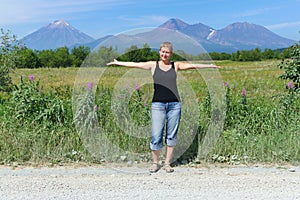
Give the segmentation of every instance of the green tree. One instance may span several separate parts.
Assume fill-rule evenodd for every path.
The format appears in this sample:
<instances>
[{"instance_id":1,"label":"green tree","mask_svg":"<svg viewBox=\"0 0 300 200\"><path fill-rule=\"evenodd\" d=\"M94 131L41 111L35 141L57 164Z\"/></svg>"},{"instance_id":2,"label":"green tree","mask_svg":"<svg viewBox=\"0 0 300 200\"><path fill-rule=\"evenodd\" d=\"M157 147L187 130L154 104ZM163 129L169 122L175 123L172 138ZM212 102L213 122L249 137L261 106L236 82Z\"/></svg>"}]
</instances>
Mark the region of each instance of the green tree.
<instances>
[{"instance_id":1,"label":"green tree","mask_svg":"<svg viewBox=\"0 0 300 200\"><path fill-rule=\"evenodd\" d=\"M125 61L139 62L143 62L151 60L157 60L159 59L159 55L155 50L151 50L150 46L148 44L144 44L142 48L138 48L138 46L134 45L133 45L129 48L126 49L124 54L122 54L119 58L120 60Z\"/></svg>"},{"instance_id":2,"label":"green tree","mask_svg":"<svg viewBox=\"0 0 300 200\"><path fill-rule=\"evenodd\" d=\"M186 53L182 50L177 50L173 52L171 59L173 61L178 61L191 60L194 58L190 57L192 56Z\"/></svg>"},{"instance_id":3,"label":"green tree","mask_svg":"<svg viewBox=\"0 0 300 200\"><path fill-rule=\"evenodd\" d=\"M142 49L140 50L141 52L141 60L139 61L143 61L143 62L151 60L156 60L160 57L156 56L158 55L156 51L152 50L151 49L149 45L148 44L144 44Z\"/></svg>"},{"instance_id":4,"label":"green tree","mask_svg":"<svg viewBox=\"0 0 300 200\"><path fill-rule=\"evenodd\" d=\"M231 60L235 61L239 61L239 60L241 56L241 54L239 50L236 52L232 53Z\"/></svg>"},{"instance_id":5,"label":"green tree","mask_svg":"<svg viewBox=\"0 0 300 200\"><path fill-rule=\"evenodd\" d=\"M259 48L255 48L255 49L251 51L251 58L249 58L253 60L251 61L261 61L262 59L262 54L260 49Z\"/></svg>"},{"instance_id":6,"label":"green tree","mask_svg":"<svg viewBox=\"0 0 300 200\"><path fill-rule=\"evenodd\" d=\"M209 54L212 60L229 60L231 59L231 55L227 53L223 52L222 53L216 52L213 52L209 53Z\"/></svg>"},{"instance_id":7,"label":"green tree","mask_svg":"<svg viewBox=\"0 0 300 200\"><path fill-rule=\"evenodd\" d=\"M247 50L237 51L237 52L232 54L232 60L235 61L260 61L262 58L262 54L260 49L258 48L256 48L252 50Z\"/></svg>"},{"instance_id":8,"label":"green tree","mask_svg":"<svg viewBox=\"0 0 300 200\"><path fill-rule=\"evenodd\" d=\"M47 67L51 68L56 67L55 54L55 52L51 49L47 49L49 50L44 50L40 51L37 55L41 63L42 68L43 67Z\"/></svg>"},{"instance_id":9,"label":"green tree","mask_svg":"<svg viewBox=\"0 0 300 200\"><path fill-rule=\"evenodd\" d=\"M18 57L17 66L15 67L20 68L39 68L41 67L41 63L38 57L36 52L31 49L25 47L21 49L18 54L19 55Z\"/></svg>"},{"instance_id":10,"label":"green tree","mask_svg":"<svg viewBox=\"0 0 300 200\"><path fill-rule=\"evenodd\" d=\"M66 47L60 47L55 50L55 67L70 67L72 64L71 55L70 57L69 49Z\"/></svg>"},{"instance_id":11,"label":"green tree","mask_svg":"<svg viewBox=\"0 0 300 200\"><path fill-rule=\"evenodd\" d=\"M275 52L274 50L270 49L265 49L263 53L262 54L263 59L272 59L276 57Z\"/></svg>"},{"instance_id":12,"label":"green tree","mask_svg":"<svg viewBox=\"0 0 300 200\"><path fill-rule=\"evenodd\" d=\"M124 54L121 55L120 60L125 61L140 62L141 58L141 51L139 49L136 45L132 45L131 47L126 49Z\"/></svg>"},{"instance_id":13,"label":"green tree","mask_svg":"<svg viewBox=\"0 0 300 200\"><path fill-rule=\"evenodd\" d=\"M87 66L92 67L101 67L106 66L107 63L118 57L118 53L116 49L114 49L111 47L102 46L92 51L88 54L82 65L83 67Z\"/></svg>"},{"instance_id":14,"label":"green tree","mask_svg":"<svg viewBox=\"0 0 300 200\"><path fill-rule=\"evenodd\" d=\"M10 31L5 32L1 27L0 49L0 91L2 91L6 92L11 91L12 87L12 80L9 74L16 68L16 63L18 56L18 52L21 47L21 45L17 40L16 36L15 35L11 35Z\"/></svg>"},{"instance_id":15,"label":"green tree","mask_svg":"<svg viewBox=\"0 0 300 200\"><path fill-rule=\"evenodd\" d=\"M80 47L74 47L71 51L71 55L70 55L72 60L73 66L78 67L80 67L82 63L88 55L90 52L90 48L88 47L82 46L78 46Z\"/></svg>"},{"instance_id":16,"label":"green tree","mask_svg":"<svg viewBox=\"0 0 300 200\"><path fill-rule=\"evenodd\" d=\"M295 88L298 89L300 88L300 45L297 43L296 43L290 47L289 48L288 50L289 54L289 58L284 58L280 64L277 66L281 69L284 69L284 73L280 76L282 79L288 79L292 80L295 84Z\"/></svg>"},{"instance_id":17,"label":"green tree","mask_svg":"<svg viewBox=\"0 0 300 200\"><path fill-rule=\"evenodd\" d=\"M99 48L97 52L98 64L101 66L106 66L106 63L110 62L114 59L118 57L118 55L117 50L112 48L111 46L109 47L108 47L103 46Z\"/></svg>"}]
</instances>

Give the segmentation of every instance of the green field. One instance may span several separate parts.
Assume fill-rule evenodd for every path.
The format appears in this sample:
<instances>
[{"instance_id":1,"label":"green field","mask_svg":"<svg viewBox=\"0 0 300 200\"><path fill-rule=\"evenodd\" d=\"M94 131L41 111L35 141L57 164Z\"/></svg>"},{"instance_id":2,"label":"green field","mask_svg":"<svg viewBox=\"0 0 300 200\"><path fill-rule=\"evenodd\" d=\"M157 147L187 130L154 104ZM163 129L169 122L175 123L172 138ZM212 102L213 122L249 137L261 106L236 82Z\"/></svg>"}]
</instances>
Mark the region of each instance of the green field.
<instances>
[{"instance_id":1,"label":"green field","mask_svg":"<svg viewBox=\"0 0 300 200\"><path fill-rule=\"evenodd\" d=\"M264 95L263 91L267 90L271 90L271 94L283 91L285 82L277 78L284 72L276 66L281 62L277 60L273 61L245 62L221 61L216 61L215 64L222 66L220 70L224 83L228 81L230 84L234 85L239 89L245 86L255 96L255 94ZM52 87L55 88L62 86L66 86L73 87L76 76L79 68L42 68L38 69L18 69L11 75L15 84L19 83L21 76L27 77L32 73L41 83L42 86L46 88ZM109 86L109 87L113 86L112 83L116 82L121 75L124 74L127 69L121 68L116 68L112 67L106 69L108 75L101 79L102 83ZM181 71L180 73L184 74L188 74L188 80L193 81L197 73L190 71L185 72ZM196 76L196 80L200 77Z\"/></svg>"},{"instance_id":2,"label":"green field","mask_svg":"<svg viewBox=\"0 0 300 200\"><path fill-rule=\"evenodd\" d=\"M0 162L4 164L14 162L54 163L67 162L100 162L104 160L121 161L125 158L129 160L145 161L149 160L148 138L133 137L122 130L112 114L112 93L119 80L129 69L118 67L94 69L96 74L105 69L99 81L97 93L95 99L89 106L97 105L97 110L91 110L93 120L98 116L98 124L106 137L105 141L119 147L118 152L110 145L103 147L99 138L92 137L94 144L91 148L84 145L86 141L80 134L89 134L78 131L75 126L73 118L75 114L72 110L72 97L74 85L79 68L52 68L30 69L18 69L11 75L15 84L19 86L22 76L25 81L23 90L19 90L19 95L12 104L7 96L0 107L1 127L2 132L0 140ZM276 163L298 163L300 159L299 124L299 97L286 88L288 81L278 78L284 72L278 68L279 60L270 60L270 61L248 62L219 61L215 63L222 67L219 71L222 81L226 86L227 104L226 118L221 136L205 158L201 158L209 162L222 162L231 164L265 162ZM181 141L190 144L189 148L177 159L180 161L192 161L200 159L201 142L207 133L208 126L214 118L212 114L214 108L210 108L209 96L206 85L198 71L179 71L192 87L198 99L200 115L199 120L199 125L196 136L192 141ZM130 96L129 108L132 119L138 124L148 125L149 103L152 93L152 86L148 84L142 87L140 91L136 91ZM39 81L39 86L33 86L27 80L29 75L34 75L35 81ZM19 101L29 100L28 104L39 105L30 109ZM24 97L29 92L33 91L31 87L36 87L36 92ZM131 85L142 84L133 80ZM242 89L246 90L246 96L242 96ZM24 109L25 114L21 114L20 109ZM104 154L94 155L98 151ZM189 130L182 130L182 135ZM36 107L42 107L38 111ZM84 85L89 81L85 80ZM105 156L109 153L110 157ZM210 77L213 81L214 77Z\"/></svg>"}]
</instances>

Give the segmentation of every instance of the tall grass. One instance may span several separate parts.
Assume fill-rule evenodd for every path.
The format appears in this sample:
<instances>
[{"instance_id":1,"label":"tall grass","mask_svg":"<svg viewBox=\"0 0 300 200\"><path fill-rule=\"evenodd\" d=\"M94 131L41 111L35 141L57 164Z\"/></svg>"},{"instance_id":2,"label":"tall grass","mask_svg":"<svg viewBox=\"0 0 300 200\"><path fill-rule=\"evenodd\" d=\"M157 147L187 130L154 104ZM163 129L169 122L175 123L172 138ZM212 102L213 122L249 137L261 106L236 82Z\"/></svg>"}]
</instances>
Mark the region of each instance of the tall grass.
<instances>
[{"instance_id":1,"label":"tall grass","mask_svg":"<svg viewBox=\"0 0 300 200\"><path fill-rule=\"evenodd\" d=\"M280 163L289 162L299 162L300 155L300 151L299 115L299 110L300 106L299 95L293 91L286 91L286 93L279 97L275 97L267 99L259 99L259 98L247 100L247 108L244 113L240 113L238 109L241 109L241 105L231 102L228 114L229 119L226 121L228 124L221 138L212 155L213 160L221 162L243 163L260 162L276 162Z\"/></svg>"},{"instance_id":2,"label":"tall grass","mask_svg":"<svg viewBox=\"0 0 300 200\"><path fill-rule=\"evenodd\" d=\"M114 161L131 159L146 161L150 159L149 149L150 133L145 133L134 127L147 127L150 123L150 107L152 92L152 85L146 85L133 89L134 93L126 93L122 94L130 98L126 108L118 107L120 116L117 121L113 109L123 104L115 104L112 100L115 85L128 69L119 67L110 67L102 74L95 96L83 95L76 113L72 113L72 90L78 69L74 68L52 69L19 69L12 75L14 83L19 87L11 94L1 94L0 115L0 163L23 162L48 162L52 163L81 161L94 162L99 162L106 158ZM204 159L211 162L224 162L233 164L242 163L265 162L281 163L285 162L298 163L300 159L299 120L300 105L299 94L287 87L287 82L278 77L283 73L277 66L281 61L244 62L220 61L217 64L223 67L220 71L226 90L226 101L227 111L222 133L213 149L208 153ZM179 161L197 159L201 153L199 147L208 130L208 125L214 118L210 102L210 95L204 82L197 72L193 71L178 72L185 77L193 89L198 100L199 115L198 128L189 123L192 119L182 119L185 129L181 129L179 134L182 138L178 147ZM124 130L122 123L126 124L127 117L121 116L127 112L135 125ZM26 78L32 74L36 77L34 84ZM82 123L79 127L90 127L78 130L78 122ZM194 110L188 107L187 112L193 113ZM194 132L196 135L189 135L188 132ZM24 82L20 81L20 76L23 76ZM90 123L91 127L83 125ZM128 156L133 152L133 157ZM29 105L34 106L29 109Z\"/></svg>"}]
</instances>

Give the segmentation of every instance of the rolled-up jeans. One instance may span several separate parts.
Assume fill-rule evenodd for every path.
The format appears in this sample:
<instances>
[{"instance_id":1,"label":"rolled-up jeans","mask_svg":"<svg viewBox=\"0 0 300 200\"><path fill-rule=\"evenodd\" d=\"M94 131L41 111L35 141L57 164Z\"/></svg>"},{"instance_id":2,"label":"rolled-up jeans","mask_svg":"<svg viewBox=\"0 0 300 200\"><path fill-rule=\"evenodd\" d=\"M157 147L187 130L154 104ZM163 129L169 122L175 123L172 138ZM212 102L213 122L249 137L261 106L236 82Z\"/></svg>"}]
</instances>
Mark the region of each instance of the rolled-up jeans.
<instances>
[{"instance_id":1,"label":"rolled-up jeans","mask_svg":"<svg viewBox=\"0 0 300 200\"><path fill-rule=\"evenodd\" d=\"M152 102L151 112L152 118L152 138L150 144L150 149L153 150L160 150L163 146L163 142L164 130L166 130L165 141L166 145L169 146L174 146L178 143L177 136L180 121L181 115L181 103L179 102Z\"/></svg>"}]
</instances>

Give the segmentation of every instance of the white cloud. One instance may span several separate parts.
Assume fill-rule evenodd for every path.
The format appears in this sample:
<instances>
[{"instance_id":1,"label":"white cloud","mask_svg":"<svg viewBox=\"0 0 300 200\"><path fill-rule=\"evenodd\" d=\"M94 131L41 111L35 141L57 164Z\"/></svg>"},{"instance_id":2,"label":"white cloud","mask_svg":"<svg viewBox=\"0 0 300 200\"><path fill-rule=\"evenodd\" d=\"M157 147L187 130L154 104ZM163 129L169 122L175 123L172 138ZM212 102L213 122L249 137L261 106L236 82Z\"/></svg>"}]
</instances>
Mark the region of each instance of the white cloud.
<instances>
[{"instance_id":1,"label":"white cloud","mask_svg":"<svg viewBox=\"0 0 300 200\"><path fill-rule=\"evenodd\" d=\"M262 14L264 14L270 11L275 10L282 9L279 7L267 7L265 8L261 8L257 9L249 10L244 11L235 15L235 17L247 17L254 16Z\"/></svg>"},{"instance_id":2,"label":"white cloud","mask_svg":"<svg viewBox=\"0 0 300 200\"><path fill-rule=\"evenodd\" d=\"M122 20L127 23L127 26L129 22L131 26L151 26L156 25L160 23L162 23L168 20L170 18L165 16L149 15L151 16L141 16L136 18L132 18L125 16L119 16L118 19Z\"/></svg>"},{"instance_id":3,"label":"white cloud","mask_svg":"<svg viewBox=\"0 0 300 200\"><path fill-rule=\"evenodd\" d=\"M272 30L277 29L287 28L294 27L298 27L300 30L300 21L296 21L298 22L289 22L276 24L264 26L269 29L274 29Z\"/></svg>"},{"instance_id":4,"label":"white cloud","mask_svg":"<svg viewBox=\"0 0 300 200\"><path fill-rule=\"evenodd\" d=\"M1 2L0 13L0 24L17 24L27 22L38 22L48 20L53 17L57 15L66 15L72 13L77 13L108 9L115 6L119 6L123 4L131 4L132 0L78 0L63 0L65 1L57 0L28 0L24 1L20 0L4 0L4 2Z\"/></svg>"}]
</instances>

